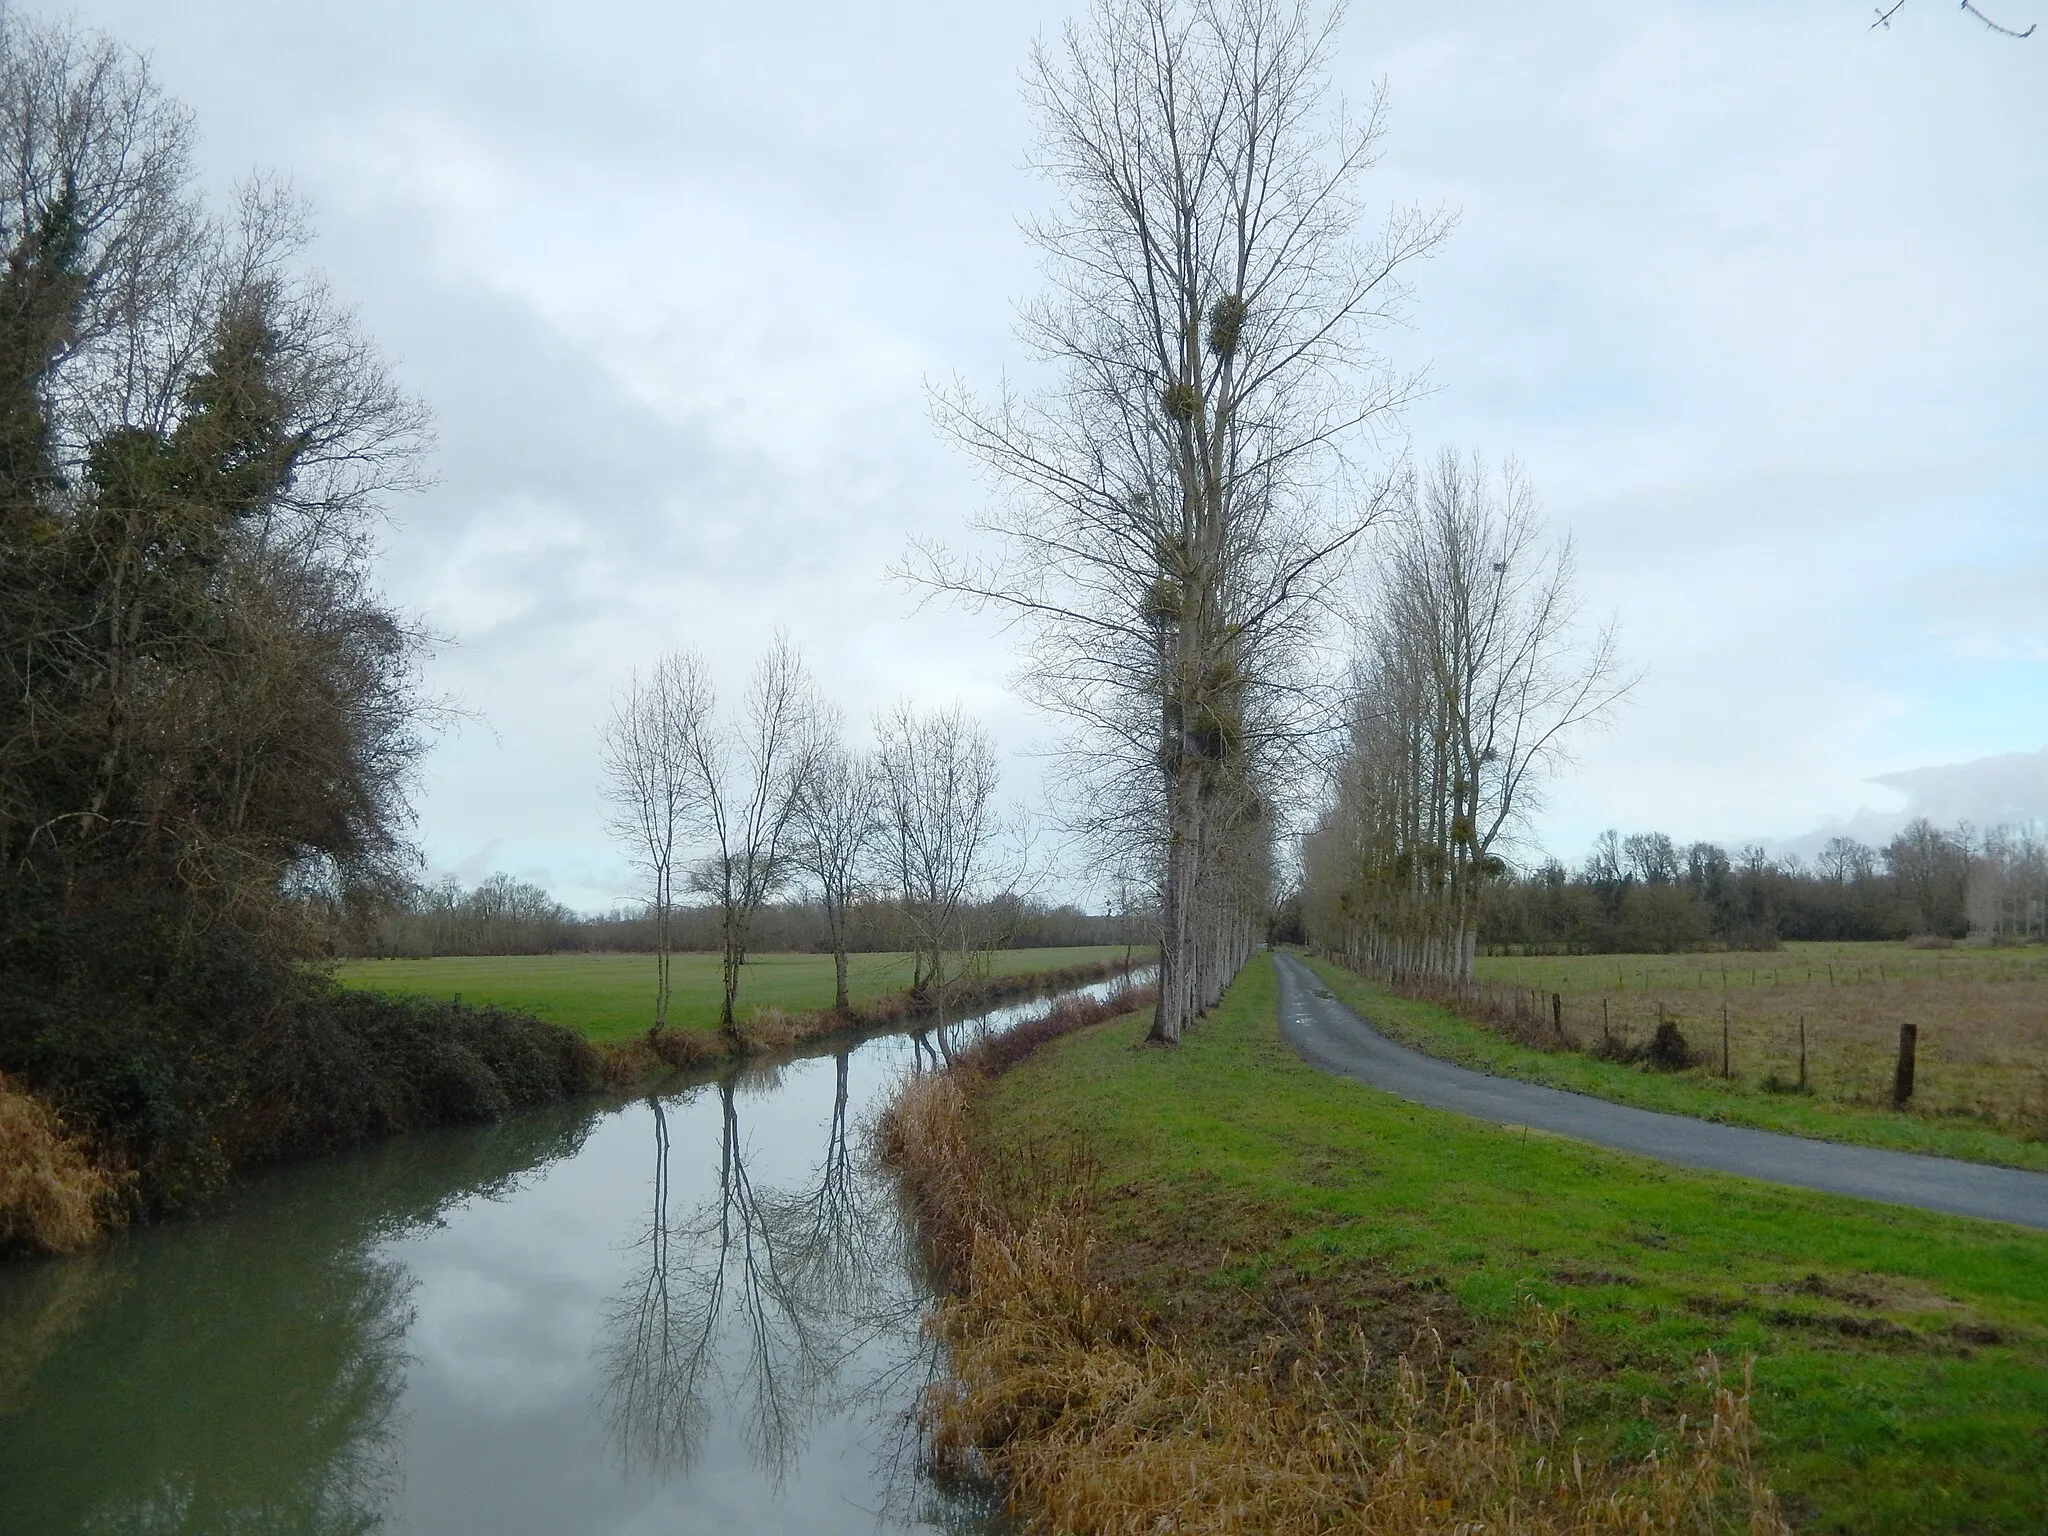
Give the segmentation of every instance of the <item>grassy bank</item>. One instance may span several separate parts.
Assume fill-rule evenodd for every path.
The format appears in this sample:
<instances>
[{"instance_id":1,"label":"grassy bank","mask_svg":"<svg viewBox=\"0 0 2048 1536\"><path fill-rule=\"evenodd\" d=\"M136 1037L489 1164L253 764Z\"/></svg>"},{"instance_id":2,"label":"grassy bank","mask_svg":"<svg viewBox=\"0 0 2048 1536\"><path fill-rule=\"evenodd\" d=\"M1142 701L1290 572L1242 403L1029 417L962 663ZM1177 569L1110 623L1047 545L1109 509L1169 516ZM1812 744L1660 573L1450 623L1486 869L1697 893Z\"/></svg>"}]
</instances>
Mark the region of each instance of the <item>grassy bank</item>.
<instances>
[{"instance_id":1,"label":"grassy bank","mask_svg":"<svg viewBox=\"0 0 2048 1536\"><path fill-rule=\"evenodd\" d=\"M1686 1006L1676 963L1700 957L1621 957L1667 965L1668 975L1653 972L1649 997L1677 1022L1701 1060L1688 1071L1661 1071L1585 1053L1600 1041L1600 992L1584 985L1564 1017L1572 1048L1552 1046L1541 1026L1527 1044L1431 1003L1397 996L1375 982L1309 956L1309 962L1339 997L1394 1038L1436 1056L1487 1071L1652 1109L1806 1136L2048 1172L2048 1068L1956 1058L1958 1037L1986 1035L1984 1023L1921 1024L1919 1082L1912 1107L1901 1113L1887 1104L1898 1020L1907 1009L1954 1014L1962 1004L1955 991L1974 994L1995 985L1973 981L1895 980L1881 1002L1869 995L1877 984L1821 984L1807 1024L1815 1092L1788 1091L1797 1081L1795 1037L1771 986L1732 988L1732 1077L1720 1076L1720 991L1707 988L1705 1005ZM1995 1114L1962 1107L1942 1085L2002 1072L2001 1096L2019 1101L2014 1114ZM2033 1038L2048 1034L2048 1012L2023 1016L1988 1048L1989 1055L2039 1051ZM1518 963L1553 968L1539 979L1538 1026L1550 1019L1542 992L1568 983L1557 959ZM1844 1039L1858 1031L1886 1039L1856 1045L1853 1071L1823 1065L1845 1059ZM2005 981L1996 990L2025 990L2038 1010L2046 1000L2037 984ZM1768 1061L1761 1060L1755 1037L1766 1033L1780 1044ZM1618 957L1587 957L1611 984ZM1618 1037L1622 1013L1611 1011ZM1640 1020L1633 1039L1649 1033Z\"/></svg>"},{"instance_id":2,"label":"grassy bank","mask_svg":"<svg viewBox=\"0 0 2048 1536\"><path fill-rule=\"evenodd\" d=\"M1547 1442L1604 1477L1662 1446L1669 1467L1692 1456L1678 1417L1711 1422L1716 1403L1699 1365L1756 1358L1754 1407L1767 1471L1797 1528L1844 1532L2037 1531L2048 1527L2048 1236L1683 1171L1422 1109L1306 1067L1278 1040L1270 966L1260 959L1177 1052L1140 1049L1141 1021L1117 1022L1060 1040L995 1081L978 1103L974 1133L982 1162L1004 1169L1064 1167L1089 1190L1090 1280L1169 1348L1191 1358L1276 1362L1267 1379L1285 1380L1289 1359L1317 1359L1313 1341L1359 1335L1378 1359L1426 1360L1436 1341L1468 1382L1533 1382L1556 1416ZM1368 1411L1399 1414L1399 1373L1382 1369Z\"/></svg>"},{"instance_id":3,"label":"grassy bank","mask_svg":"<svg viewBox=\"0 0 2048 1536\"><path fill-rule=\"evenodd\" d=\"M595 1043L644 1034L653 1020L654 958L643 954L572 954L558 955L347 961L335 967L342 984L385 993L495 1004L573 1028ZM758 954L749 959L742 976L738 1012L743 1022L765 1012L788 1015L823 1012L834 1003L833 957L819 954ZM677 1029L715 1030L722 996L719 955L688 952L672 957L671 1025ZM1121 961L1126 951L1121 945L999 951L990 958L990 976L1017 977ZM856 1008L877 1004L910 987L914 959L905 953L876 953L849 957L849 991Z\"/></svg>"}]
</instances>

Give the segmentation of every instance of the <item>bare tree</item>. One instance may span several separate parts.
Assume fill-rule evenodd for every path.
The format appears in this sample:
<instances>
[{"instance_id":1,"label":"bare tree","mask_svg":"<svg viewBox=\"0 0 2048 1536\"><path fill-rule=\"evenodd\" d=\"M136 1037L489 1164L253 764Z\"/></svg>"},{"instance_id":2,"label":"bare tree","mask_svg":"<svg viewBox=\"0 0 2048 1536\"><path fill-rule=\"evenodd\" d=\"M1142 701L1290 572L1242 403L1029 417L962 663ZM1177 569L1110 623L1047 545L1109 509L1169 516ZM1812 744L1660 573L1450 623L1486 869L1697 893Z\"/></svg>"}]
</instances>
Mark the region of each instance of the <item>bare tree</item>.
<instances>
[{"instance_id":1,"label":"bare tree","mask_svg":"<svg viewBox=\"0 0 2048 1536\"><path fill-rule=\"evenodd\" d=\"M1986 832L1970 862L1968 878L1968 919L1972 935L1999 940L2048 938L2048 847L2038 826L1997 826Z\"/></svg>"},{"instance_id":2,"label":"bare tree","mask_svg":"<svg viewBox=\"0 0 2048 1536\"><path fill-rule=\"evenodd\" d=\"M900 904L915 954L913 990L942 1004L953 958L978 948L965 924L969 911L989 885L994 842L1002 830L995 798L999 775L996 751L985 729L967 717L959 706L923 714L905 703L878 721L876 767L883 819L879 840L880 860Z\"/></svg>"},{"instance_id":3,"label":"bare tree","mask_svg":"<svg viewBox=\"0 0 2048 1536\"><path fill-rule=\"evenodd\" d=\"M1904 912L1915 925L1915 932L1960 937L1968 928L1968 888L1972 862L1970 830L1964 825L1948 832L1934 826L1926 817L1918 817L1907 823L1883 850L1883 859L1896 884Z\"/></svg>"},{"instance_id":4,"label":"bare tree","mask_svg":"<svg viewBox=\"0 0 2048 1536\"><path fill-rule=\"evenodd\" d=\"M930 587L1013 615L1032 635L1024 683L1032 699L1074 722L1068 778L1120 781L1086 796L1085 832L1114 835L1151 866L1159 883L1161 974L1153 1038L1168 1043L1219 994L1263 931L1263 894L1227 876L1260 863L1233 851L1246 838L1271 842L1270 775L1321 716L1302 658L1343 555L1381 507L1355 456L1417 387L1372 350L1370 334L1403 313L1402 268L1437 247L1449 225L1442 215L1395 213L1376 238L1362 238L1362 184L1383 139L1384 97L1376 92L1361 115L1331 109L1325 81L1338 13L1284 0L1099 0L1030 62L1026 89L1038 122L1037 166L1062 192L1063 208L1026 226L1044 258L1049 291L1021 311L1021 339L1057 376L1041 394L984 400L958 389L937 399L938 424L986 466L1005 496L976 526L999 539L1000 554L983 562L924 547L908 573Z\"/></svg>"},{"instance_id":5,"label":"bare tree","mask_svg":"<svg viewBox=\"0 0 2048 1536\"><path fill-rule=\"evenodd\" d=\"M676 873L689 832L707 799L692 746L707 731L715 697L701 659L692 653L672 652L660 659L644 677L635 672L602 727L601 749L608 832L627 848L643 879L654 926L656 958L655 1027L668 1024Z\"/></svg>"},{"instance_id":6,"label":"bare tree","mask_svg":"<svg viewBox=\"0 0 2048 1536\"><path fill-rule=\"evenodd\" d=\"M1830 838L1815 859L1816 872L1822 878L1838 884L1867 881L1875 875L1878 855L1875 850L1855 839L1839 835Z\"/></svg>"},{"instance_id":7,"label":"bare tree","mask_svg":"<svg viewBox=\"0 0 2048 1536\"><path fill-rule=\"evenodd\" d=\"M1446 451L1409 488L1407 514L1385 555L1355 659L1353 725L1324 839L1309 863L1326 896L1315 904L1325 935L1334 921L1363 963L1470 977L1475 957L1478 904L1486 880L1505 872L1500 850L1528 815L1542 780L1560 765L1570 733L1609 712L1635 682L1620 667L1611 624L1580 642L1570 540L1547 545L1533 490L1512 462L1495 481L1477 460ZM1675 879L1678 855L1666 838L1661 846L1629 846L1626 856L1648 879L1647 866Z\"/></svg>"},{"instance_id":8,"label":"bare tree","mask_svg":"<svg viewBox=\"0 0 2048 1536\"><path fill-rule=\"evenodd\" d=\"M823 729L811 769L796 799L796 832L792 857L816 890L835 960L835 1007L843 1013L850 1008L848 985L848 921L850 909L866 890L866 877L880 830L880 769L869 759L849 751L834 729Z\"/></svg>"},{"instance_id":9,"label":"bare tree","mask_svg":"<svg viewBox=\"0 0 2048 1536\"><path fill-rule=\"evenodd\" d=\"M1623 842L1629 868L1639 882L1651 885L1674 883L1682 873L1680 855L1673 841L1666 833L1655 832L1631 834Z\"/></svg>"},{"instance_id":10,"label":"bare tree","mask_svg":"<svg viewBox=\"0 0 2048 1536\"><path fill-rule=\"evenodd\" d=\"M766 900L785 885L794 872L795 819L817 755L818 702L807 671L788 635L779 632L756 668L743 702L740 719L731 726L713 722L709 695L699 726L688 739L687 749L702 797L702 838L708 849L691 874L692 887L712 898L720 917L723 988L720 1023L729 1033L737 1029L734 1006L755 915Z\"/></svg>"},{"instance_id":11,"label":"bare tree","mask_svg":"<svg viewBox=\"0 0 2048 1536\"><path fill-rule=\"evenodd\" d=\"M647 1228L635 1246L633 1277L611 1307L602 1348L603 1402L613 1443L624 1461L671 1473L691 1462L711 1421L711 1393L723 1389L731 1406L741 1409L753 1459L778 1485L795 1465L805 1428L855 1344L844 1321L849 1302L831 1286L842 1277L827 1255L785 1252L803 1241L794 1212L798 1199L754 1183L736 1101L741 1084L730 1074L715 1084L720 1139L715 1190L698 1208L680 1215L669 1210L670 1136L660 1100L651 1100L655 1137L653 1204ZM844 1104L836 1105L824 1176L851 1179L853 1170L844 1154ZM821 1200L850 1203L858 1193L834 1189Z\"/></svg>"},{"instance_id":12,"label":"bare tree","mask_svg":"<svg viewBox=\"0 0 2048 1536\"><path fill-rule=\"evenodd\" d=\"M2030 23L2023 29L2012 27L1992 18L1970 0L1961 0L1960 9L1971 14L1990 30L2010 38L2024 40L2035 32L2037 24ZM1869 30L1889 29L1892 21L1904 7L1906 0L1894 0L1889 6L1874 7L1875 18Z\"/></svg>"}]
</instances>

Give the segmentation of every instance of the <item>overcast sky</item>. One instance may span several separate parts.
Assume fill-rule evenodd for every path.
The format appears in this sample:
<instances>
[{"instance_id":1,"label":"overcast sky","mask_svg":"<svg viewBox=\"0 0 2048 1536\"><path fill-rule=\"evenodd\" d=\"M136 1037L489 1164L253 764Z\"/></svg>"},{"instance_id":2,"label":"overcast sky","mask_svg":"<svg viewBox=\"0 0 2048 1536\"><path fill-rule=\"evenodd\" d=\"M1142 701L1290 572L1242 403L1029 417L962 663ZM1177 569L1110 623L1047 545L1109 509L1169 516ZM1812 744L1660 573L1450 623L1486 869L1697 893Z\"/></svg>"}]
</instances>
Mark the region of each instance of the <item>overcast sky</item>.
<instances>
[{"instance_id":1,"label":"overcast sky","mask_svg":"<svg viewBox=\"0 0 2048 1536\"><path fill-rule=\"evenodd\" d=\"M1018 361L1009 308L1036 280L1015 222L1049 195L1019 169L1029 133L1016 82L1029 43L1068 12L1065 4L501 3L86 0L76 14L152 55L162 83L197 109L205 174L223 190L256 167L285 173L315 208L320 264L439 418L438 488L398 508L383 572L390 591L451 638L430 679L474 714L430 759L419 828L431 866L472 879L502 867L587 908L628 897L631 881L600 830L593 726L628 669L673 645L700 647L734 691L774 628L786 625L856 723L898 697L968 704L999 732L1018 795L1035 795L1040 722L1009 697L1010 641L985 618L913 609L882 573L914 533L958 534L979 482L927 425L925 380L991 380ZM1840 827L1879 839L1910 810L1988 821L2048 813L2048 34L2008 42L1943 0L1910 0L1886 32L1861 0L1576 0L1440 4L1359 4L1346 24L1338 87L1356 96L1384 77L1394 106L1380 194L1458 210L1447 252L1417 274L1414 325L1391 344L1440 386L1404 423L1415 450L1451 443L1520 457L1578 551L1590 608L1619 615L1625 651L1648 671L1632 705L1551 791L1538 835L1574 861L1603 826L1799 848ZM2001 20L2048 22L2048 0L1986 0Z\"/></svg>"}]
</instances>

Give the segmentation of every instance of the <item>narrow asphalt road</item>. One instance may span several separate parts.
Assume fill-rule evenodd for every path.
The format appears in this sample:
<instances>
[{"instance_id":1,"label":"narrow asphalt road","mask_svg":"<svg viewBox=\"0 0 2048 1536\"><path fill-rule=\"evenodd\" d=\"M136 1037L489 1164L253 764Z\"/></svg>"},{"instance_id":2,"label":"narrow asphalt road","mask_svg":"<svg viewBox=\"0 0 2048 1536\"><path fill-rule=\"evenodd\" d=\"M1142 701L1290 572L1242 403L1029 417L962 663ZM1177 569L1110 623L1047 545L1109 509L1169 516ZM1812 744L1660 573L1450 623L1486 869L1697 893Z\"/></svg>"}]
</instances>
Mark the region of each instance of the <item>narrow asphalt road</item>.
<instances>
[{"instance_id":1,"label":"narrow asphalt road","mask_svg":"<svg viewBox=\"0 0 2048 1536\"><path fill-rule=\"evenodd\" d=\"M1337 998L1298 957L1276 951L1281 1035L1310 1063L1419 1103L1506 1125L1521 1125L1670 1163L1899 1205L2048 1229L2048 1174L1801 1138L1635 1108L1572 1092L1490 1075L1430 1057L1386 1039Z\"/></svg>"}]
</instances>

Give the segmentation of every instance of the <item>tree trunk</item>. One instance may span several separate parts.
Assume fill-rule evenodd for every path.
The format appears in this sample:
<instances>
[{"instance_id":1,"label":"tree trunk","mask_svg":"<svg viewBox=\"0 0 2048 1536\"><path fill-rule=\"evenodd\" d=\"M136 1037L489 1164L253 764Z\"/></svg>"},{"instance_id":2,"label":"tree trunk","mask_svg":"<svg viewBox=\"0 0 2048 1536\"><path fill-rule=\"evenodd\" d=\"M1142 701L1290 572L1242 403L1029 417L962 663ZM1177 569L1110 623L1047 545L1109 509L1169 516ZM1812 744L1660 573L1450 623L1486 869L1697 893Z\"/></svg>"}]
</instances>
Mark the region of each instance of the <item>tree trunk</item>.
<instances>
[{"instance_id":1,"label":"tree trunk","mask_svg":"<svg viewBox=\"0 0 2048 1536\"><path fill-rule=\"evenodd\" d=\"M1162 895L1159 975L1155 1017L1147 1038L1150 1042L1177 1045L1190 1017L1194 982L1194 958L1190 937L1195 915L1191 910L1194 867L1197 855L1192 774L1184 766L1174 771L1168 794L1168 839Z\"/></svg>"},{"instance_id":2,"label":"tree trunk","mask_svg":"<svg viewBox=\"0 0 2048 1536\"><path fill-rule=\"evenodd\" d=\"M739 981L739 973L743 958L743 937L736 923L729 916L724 924L722 968L723 991L720 1022L721 1028L729 1034L737 1036L734 1008Z\"/></svg>"},{"instance_id":3,"label":"tree trunk","mask_svg":"<svg viewBox=\"0 0 2048 1536\"><path fill-rule=\"evenodd\" d=\"M667 877L665 873L660 876L656 895L657 967L656 1028L667 1027L671 985L672 916L667 889Z\"/></svg>"}]
</instances>

